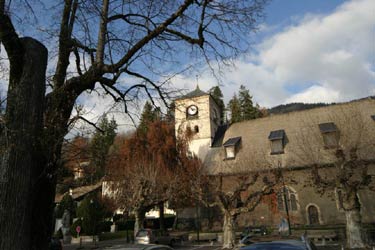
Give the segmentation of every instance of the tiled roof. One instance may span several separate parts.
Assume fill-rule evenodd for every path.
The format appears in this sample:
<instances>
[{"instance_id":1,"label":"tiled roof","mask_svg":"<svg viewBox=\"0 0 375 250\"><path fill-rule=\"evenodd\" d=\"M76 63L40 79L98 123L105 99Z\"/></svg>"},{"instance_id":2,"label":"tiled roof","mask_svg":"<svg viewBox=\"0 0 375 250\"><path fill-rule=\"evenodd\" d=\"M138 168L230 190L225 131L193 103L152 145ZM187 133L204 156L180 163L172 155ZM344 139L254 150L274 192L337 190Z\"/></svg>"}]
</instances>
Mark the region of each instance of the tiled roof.
<instances>
[{"instance_id":1,"label":"tiled roof","mask_svg":"<svg viewBox=\"0 0 375 250\"><path fill-rule=\"evenodd\" d=\"M362 127L367 135L360 137L364 146L360 156L366 159L373 159L375 150L375 146L372 141L375 141L375 129L373 118L375 107L375 99L367 98L359 101L346 103L313 109L282 114L246 121L231 124L225 131L222 142L226 142L222 146L210 147L204 160L204 170L208 175L240 173L251 171L264 170L277 167L279 161L283 166L292 168L297 167L309 166L316 163L323 164L328 164L337 160L336 156L329 151L324 150L324 141L321 135L321 128L325 131L332 131L333 125L321 125L333 123L335 129L340 130L340 134L345 135L352 133L355 137L357 129ZM234 160L226 161L226 156L224 146L233 141L233 138L241 137L241 145ZM287 142L285 149L285 153L280 155L272 155L271 152L270 138L282 138L282 134ZM358 117L367 117L367 119L359 119ZM362 126L358 121L363 122Z\"/></svg>"},{"instance_id":2,"label":"tiled roof","mask_svg":"<svg viewBox=\"0 0 375 250\"><path fill-rule=\"evenodd\" d=\"M79 187L72 190L72 197L74 200L77 199L101 187L102 185L102 183L100 181L99 183L92 185ZM61 201L65 194L69 193L69 191L62 194L56 194L55 199L55 203L59 203Z\"/></svg>"}]
</instances>

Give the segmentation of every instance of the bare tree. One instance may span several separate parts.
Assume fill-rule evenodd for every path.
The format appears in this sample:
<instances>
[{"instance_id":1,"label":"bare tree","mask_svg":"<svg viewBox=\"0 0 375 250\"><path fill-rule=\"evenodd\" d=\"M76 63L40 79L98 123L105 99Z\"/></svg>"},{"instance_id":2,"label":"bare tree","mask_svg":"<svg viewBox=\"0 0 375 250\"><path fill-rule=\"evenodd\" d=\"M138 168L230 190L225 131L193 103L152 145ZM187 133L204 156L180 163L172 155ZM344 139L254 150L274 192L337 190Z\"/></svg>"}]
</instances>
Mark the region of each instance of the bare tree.
<instances>
[{"instance_id":1,"label":"bare tree","mask_svg":"<svg viewBox=\"0 0 375 250\"><path fill-rule=\"evenodd\" d=\"M334 193L340 208L345 212L346 220L347 247L352 248L360 248L364 247L361 214L361 205L359 201L359 190L375 190L371 168L375 163L374 154L374 145L370 135L374 132L364 114L357 105L352 106L346 105L336 107L335 112L330 113L326 119L330 121L330 132L325 134L324 127L321 134L317 126L318 120L310 116L309 125L304 126L305 130L300 132L295 139L299 141L300 148L299 152L294 152L299 158L302 164L307 164L311 166L311 170L312 184L320 194L328 193ZM325 140L325 146L321 146Z\"/></svg>"},{"instance_id":2,"label":"bare tree","mask_svg":"<svg viewBox=\"0 0 375 250\"><path fill-rule=\"evenodd\" d=\"M52 214L56 180L55 175L56 169L60 167L60 153L63 139L67 132L72 111L78 97L87 91L98 90L112 97L116 102L123 101L125 112L130 112L129 107L131 102L141 97L141 93L152 100L159 98L162 102L168 97L167 80L172 74L165 74L168 63L179 63L186 64L183 59L189 57L181 54L189 48L193 55L204 58L209 64L222 59L227 62L248 46L245 39L247 33L253 31L264 7L265 0L245 1L241 0L221 1L202 0L156 1L116 1L102 0L90 1L66 0L54 6L59 12L58 33L56 37L52 31L50 40L58 43L55 69L49 81L49 91L45 93L45 75L47 63L47 48L33 38L21 38L15 30L21 27L14 25L15 12L21 21L24 14L16 9L25 3L32 14L32 6L28 1L12 1L0 0L0 40L6 50L10 66L6 113L1 127L0 222L0 249L46 249L52 226ZM51 8L44 16L35 13L34 18L45 18L53 12ZM32 228L39 228L35 232Z\"/></svg>"},{"instance_id":3,"label":"bare tree","mask_svg":"<svg viewBox=\"0 0 375 250\"><path fill-rule=\"evenodd\" d=\"M265 164L260 165L259 161L257 165L252 165L256 162L242 162L243 169L249 168L249 166L253 166L255 171L247 171L225 175L221 174L209 176L206 183L203 185L208 185L209 199L207 200L203 199L203 203L210 207L218 206L223 215L223 249L233 249L236 243L235 240L235 221L238 215L253 211L262 200L266 196L274 193L274 188L280 183L281 173L281 168L270 168L267 163L267 170L260 171L256 170L261 166L265 166Z\"/></svg>"}]
</instances>

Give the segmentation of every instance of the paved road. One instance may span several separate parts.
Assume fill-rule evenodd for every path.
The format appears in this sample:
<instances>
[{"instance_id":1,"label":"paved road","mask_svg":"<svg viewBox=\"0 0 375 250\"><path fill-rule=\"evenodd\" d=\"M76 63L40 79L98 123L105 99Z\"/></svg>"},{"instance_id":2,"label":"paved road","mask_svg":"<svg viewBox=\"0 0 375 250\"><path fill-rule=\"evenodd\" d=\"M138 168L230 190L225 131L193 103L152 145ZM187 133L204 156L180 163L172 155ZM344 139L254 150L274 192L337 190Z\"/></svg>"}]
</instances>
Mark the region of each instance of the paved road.
<instances>
[{"instance_id":1,"label":"paved road","mask_svg":"<svg viewBox=\"0 0 375 250\"><path fill-rule=\"evenodd\" d=\"M120 239L122 240L113 240L98 242L96 246L95 247L93 243L84 243L82 249L99 249L97 250L105 249L112 246L120 245L131 248L135 246L132 244L126 243L126 240ZM217 250L221 249L221 245L217 243L214 244L216 245L212 245L208 243L185 243L183 244L174 246L174 249L179 250ZM70 245L65 245L63 246L63 250L74 250L79 249L79 245L77 244L68 244Z\"/></svg>"},{"instance_id":2,"label":"paved road","mask_svg":"<svg viewBox=\"0 0 375 250\"><path fill-rule=\"evenodd\" d=\"M174 249L179 250L220 250L223 246L216 242L214 245L212 245L206 242L200 243L199 244L195 243L189 243L191 242L175 246ZM96 247L95 248L94 244L90 243L83 244L83 250L94 249L101 250L105 250L107 247L119 245L131 248L135 246L132 244L126 243L126 240L120 239L122 240L113 240L98 242ZM341 247L337 245L338 246L317 246L317 250L341 250ZM79 246L80 245L74 244L70 244L72 245L65 245L63 246L63 250L77 250Z\"/></svg>"}]
</instances>

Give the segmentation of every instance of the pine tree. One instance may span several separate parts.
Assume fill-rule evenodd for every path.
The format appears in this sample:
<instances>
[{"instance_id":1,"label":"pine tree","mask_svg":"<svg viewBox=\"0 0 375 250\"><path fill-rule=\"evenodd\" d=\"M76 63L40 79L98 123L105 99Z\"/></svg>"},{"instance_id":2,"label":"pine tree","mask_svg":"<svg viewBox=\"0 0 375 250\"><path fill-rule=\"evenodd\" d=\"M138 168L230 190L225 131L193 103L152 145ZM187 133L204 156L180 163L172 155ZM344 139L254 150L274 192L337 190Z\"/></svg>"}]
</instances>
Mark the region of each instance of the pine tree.
<instances>
[{"instance_id":1,"label":"pine tree","mask_svg":"<svg viewBox=\"0 0 375 250\"><path fill-rule=\"evenodd\" d=\"M113 143L116 136L117 124L113 117L110 122L105 115L101 120L98 126L100 130L96 131L91 141L89 150L90 154L91 182L92 182L97 180L104 176L105 172L105 166L108 153L109 149Z\"/></svg>"},{"instance_id":2,"label":"pine tree","mask_svg":"<svg viewBox=\"0 0 375 250\"><path fill-rule=\"evenodd\" d=\"M138 126L138 132L145 134L150 123L160 119L161 115L160 114L160 109L154 108L152 104L148 101L146 101L145 105L144 105L140 120L140 122Z\"/></svg>"},{"instance_id":3,"label":"pine tree","mask_svg":"<svg viewBox=\"0 0 375 250\"><path fill-rule=\"evenodd\" d=\"M219 86L214 86L216 87L212 87L209 91L210 94L218 105L220 109L220 121L223 122L224 120L225 105L223 99L223 95L221 90Z\"/></svg>"},{"instance_id":4,"label":"pine tree","mask_svg":"<svg viewBox=\"0 0 375 250\"><path fill-rule=\"evenodd\" d=\"M230 109L231 117L231 123L233 123L237 122L242 121L241 111L241 107L240 104L239 99L238 99L236 94L234 94L234 95L230 101L229 100L228 107L229 111Z\"/></svg>"},{"instance_id":5,"label":"pine tree","mask_svg":"<svg viewBox=\"0 0 375 250\"><path fill-rule=\"evenodd\" d=\"M258 118L260 115L259 109L255 106L253 104L252 97L249 92L249 91L245 86L241 85L240 87L239 94L239 100L241 112L241 120L249 120Z\"/></svg>"}]
</instances>

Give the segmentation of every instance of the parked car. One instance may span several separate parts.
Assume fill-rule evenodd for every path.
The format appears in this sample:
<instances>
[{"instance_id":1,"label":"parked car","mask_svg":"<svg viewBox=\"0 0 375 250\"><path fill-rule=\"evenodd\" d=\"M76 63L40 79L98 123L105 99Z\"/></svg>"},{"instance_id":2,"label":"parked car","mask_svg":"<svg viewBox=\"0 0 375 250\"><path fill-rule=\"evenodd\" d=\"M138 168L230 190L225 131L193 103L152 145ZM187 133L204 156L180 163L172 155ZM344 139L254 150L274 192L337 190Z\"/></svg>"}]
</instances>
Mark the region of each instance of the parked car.
<instances>
[{"instance_id":1,"label":"parked car","mask_svg":"<svg viewBox=\"0 0 375 250\"><path fill-rule=\"evenodd\" d=\"M296 250L314 250L318 249L316 247L311 240L302 237L301 239L279 239L268 241L262 241L254 243L250 245L241 247L240 249L243 250Z\"/></svg>"},{"instance_id":2,"label":"parked car","mask_svg":"<svg viewBox=\"0 0 375 250\"><path fill-rule=\"evenodd\" d=\"M256 236L267 235L267 228L263 226L257 227L249 226L245 228L241 234L240 238L242 239L247 236Z\"/></svg>"},{"instance_id":3,"label":"parked car","mask_svg":"<svg viewBox=\"0 0 375 250\"><path fill-rule=\"evenodd\" d=\"M141 229L136 235L135 241L139 244L163 244L173 246L178 240L178 239L172 236L167 232L164 232L159 230L145 229Z\"/></svg>"}]
</instances>

